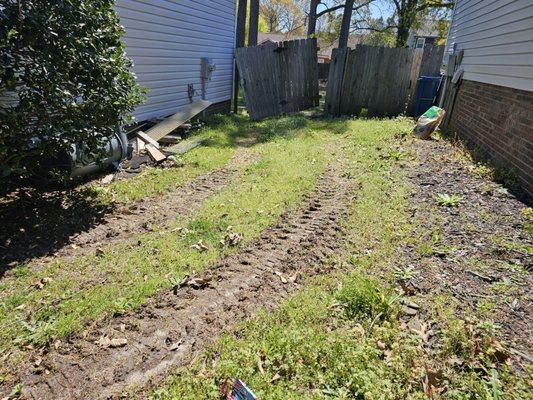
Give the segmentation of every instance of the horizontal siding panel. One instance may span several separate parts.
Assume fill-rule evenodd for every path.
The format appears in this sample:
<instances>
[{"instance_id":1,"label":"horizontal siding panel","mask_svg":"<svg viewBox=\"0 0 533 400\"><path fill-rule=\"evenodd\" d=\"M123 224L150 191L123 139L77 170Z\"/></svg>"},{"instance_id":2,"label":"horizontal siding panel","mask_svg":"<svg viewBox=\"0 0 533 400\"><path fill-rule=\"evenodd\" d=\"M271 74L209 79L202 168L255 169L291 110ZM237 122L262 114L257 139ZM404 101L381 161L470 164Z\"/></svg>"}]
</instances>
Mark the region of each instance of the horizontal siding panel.
<instances>
[{"instance_id":1,"label":"horizontal siding panel","mask_svg":"<svg viewBox=\"0 0 533 400\"><path fill-rule=\"evenodd\" d=\"M201 57L210 57L216 65L216 70L212 73L211 81L207 83L206 98L214 103L231 100L233 80L233 54L235 39L235 26L236 0L212 0L208 2L192 0L117 0L116 8L126 32L124 39L128 56L132 58L139 84L148 89L148 101L137 108L134 114L137 120L141 120L170 115L182 109L190 103L188 95L188 85L193 84L196 92L193 100L199 100L201 95Z\"/></svg>"},{"instance_id":2,"label":"horizontal siding panel","mask_svg":"<svg viewBox=\"0 0 533 400\"><path fill-rule=\"evenodd\" d=\"M478 4L479 8L470 8L461 13L457 21L457 27L461 29L481 24L484 24L491 20L499 18L526 8L531 5L531 0L516 0L512 1L508 0L498 0L491 3L485 1L485 2Z\"/></svg>"},{"instance_id":3,"label":"horizontal siding panel","mask_svg":"<svg viewBox=\"0 0 533 400\"><path fill-rule=\"evenodd\" d=\"M523 52L524 45L528 49L532 48L530 42L533 42L533 26L530 29L522 30L515 32L508 32L492 37L483 37L470 41L461 41L462 48L475 49L486 49L491 52L493 51L487 47L498 46L502 51L516 45L522 46L519 52ZM506 52L505 54L510 54Z\"/></svg>"},{"instance_id":4,"label":"horizontal siding panel","mask_svg":"<svg viewBox=\"0 0 533 400\"><path fill-rule=\"evenodd\" d=\"M157 105L158 106L163 103L171 103L177 100L181 104L186 104L190 102L188 96L177 99L176 98L173 93L169 94L165 94L153 95L153 102L142 107L139 109L145 108L149 108ZM222 86L218 88L219 90L217 94L222 95L226 90L229 95L231 91L231 86ZM200 100L200 95L196 93L194 97L193 95L193 100ZM180 88L183 89L187 88Z\"/></svg>"},{"instance_id":5,"label":"horizontal siding panel","mask_svg":"<svg viewBox=\"0 0 533 400\"><path fill-rule=\"evenodd\" d=\"M462 62L465 72L464 78L466 79L527 90L531 90L533 78L533 0L457 0L450 27L444 59L445 64L453 50L464 50L464 57Z\"/></svg>"},{"instance_id":6,"label":"horizontal siding panel","mask_svg":"<svg viewBox=\"0 0 533 400\"><path fill-rule=\"evenodd\" d=\"M480 73L484 73L492 75L502 75L520 78L531 78L531 66L507 66L503 67L498 65L481 65L477 64L475 65L471 65L463 63L465 73L472 72Z\"/></svg>"},{"instance_id":7,"label":"horizontal siding panel","mask_svg":"<svg viewBox=\"0 0 533 400\"><path fill-rule=\"evenodd\" d=\"M509 31L520 30L507 27L511 24L520 26L524 29L531 27L531 18L533 18L533 3L532 1L528 7L518 10L516 10L508 14L500 16L496 16L489 20L483 21L475 25L462 27L460 26L455 26L459 33L458 37L464 37L485 31L487 36L491 36Z\"/></svg>"},{"instance_id":8,"label":"horizontal siding panel","mask_svg":"<svg viewBox=\"0 0 533 400\"><path fill-rule=\"evenodd\" d=\"M179 21L195 21L203 20L206 26L210 26L213 22L220 25L233 24L232 13L228 11L224 11L221 6L197 8L202 5L200 1L190 2L184 0L180 0L178 4L163 0L119 0L116 4L120 7L136 10L141 9L143 12L155 15L172 18Z\"/></svg>"},{"instance_id":9,"label":"horizontal siding panel","mask_svg":"<svg viewBox=\"0 0 533 400\"><path fill-rule=\"evenodd\" d=\"M464 77L465 79L475 81L506 87L516 88L520 86L522 90L533 91L533 79L529 79L519 78L509 76L495 75L472 73L466 73Z\"/></svg>"},{"instance_id":10,"label":"horizontal siding panel","mask_svg":"<svg viewBox=\"0 0 533 400\"><path fill-rule=\"evenodd\" d=\"M233 36L232 30L223 23L215 23L208 21L204 21L200 18L191 19L182 15L179 17L150 13L145 10L126 8L128 7L117 6L123 24L133 28L137 26L140 28L144 27L150 30L155 30L163 32L167 31L170 33L174 32L178 34L188 34L188 31L198 32L205 36L221 35L227 37ZM204 29L207 27L211 29L208 30Z\"/></svg>"},{"instance_id":11,"label":"horizontal siding panel","mask_svg":"<svg viewBox=\"0 0 533 400\"><path fill-rule=\"evenodd\" d=\"M463 60L463 65L486 65L509 66L525 66L533 68L533 53L525 54L515 54L511 56L507 54L503 55L478 55L474 56L469 53Z\"/></svg>"},{"instance_id":12,"label":"horizontal siding panel","mask_svg":"<svg viewBox=\"0 0 533 400\"><path fill-rule=\"evenodd\" d=\"M170 77L175 76L175 79L192 79L196 78L200 81L200 64L199 62L194 65L184 66L177 64L173 64L165 65L161 64L155 65L145 65L141 64L134 67L139 80L146 81L156 80L153 74L159 74L159 81L164 76ZM211 80L215 80L221 78L232 72L232 69L227 67L222 67L217 64L217 70L213 72Z\"/></svg>"},{"instance_id":13,"label":"horizontal siding panel","mask_svg":"<svg viewBox=\"0 0 533 400\"><path fill-rule=\"evenodd\" d=\"M160 83L161 85L156 84L151 86L150 94L154 97L164 95L175 94L176 90L183 91L187 91L187 86L182 86L179 81L165 81ZM215 89L226 88L229 84L223 80L218 81L211 81L208 85L208 89Z\"/></svg>"},{"instance_id":14,"label":"horizontal siding panel","mask_svg":"<svg viewBox=\"0 0 533 400\"><path fill-rule=\"evenodd\" d=\"M221 27L220 29L212 29L208 32L204 32L198 30L198 26L188 29L182 24L178 27L166 26L158 23L157 28L154 28L154 22L145 22L130 18L122 18L122 23L128 26L131 31L128 37L134 37L133 32L138 32L142 34L144 32L156 32L179 38L183 38L192 33L190 32L197 32L200 34L191 37L198 42L194 43L201 44L211 41L216 40L223 44L233 40L233 32L229 30L225 30ZM140 36L140 38L144 38L144 36Z\"/></svg>"},{"instance_id":15,"label":"horizontal siding panel","mask_svg":"<svg viewBox=\"0 0 533 400\"><path fill-rule=\"evenodd\" d=\"M455 35L454 41L461 45L463 49L482 46L483 44L487 43L492 39L497 40L498 38L507 39L507 34L518 34L518 36L525 35L529 37L531 26L525 26L527 21L517 21L507 25L505 29L494 29L491 31L483 31L468 35ZM509 41L508 44L515 42L513 41ZM520 39L521 42L524 39Z\"/></svg>"},{"instance_id":16,"label":"horizontal siding panel","mask_svg":"<svg viewBox=\"0 0 533 400\"><path fill-rule=\"evenodd\" d=\"M138 47L142 49L178 50L183 51L198 52L205 48L213 52L226 53L228 48L233 46L233 40L228 40L220 42L211 40L211 44L197 44L184 42L185 38L182 36L176 36L154 32L141 32L131 28L131 36L125 38L125 42L127 46L134 47ZM191 38L191 41L201 41L201 39L196 39ZM151 42L154 46L149 46Z\"/></svg>"},{"instance_id":17,"label":"horizontal siding panel","mask_svg":"<svg viewBox=\"0 0 533 400\"><path fill-rule=\"evenodd\" d=\"M156 103L153 105L144 106L139 108L136 117L138 121L141 121L157 117L162 117L167 116L173 114L177 112L176 110L180 110L189 105L190 101L187 99L182 99L178 101L168 101L160 103ZM214 97L210 99L213 103L217 103L229 100L228 99L227 95L231 95L231 88L228 92L224 93L222 92L219 97ZM195 100L199 100L198 96Z\"/></svg>"}]
</instances>

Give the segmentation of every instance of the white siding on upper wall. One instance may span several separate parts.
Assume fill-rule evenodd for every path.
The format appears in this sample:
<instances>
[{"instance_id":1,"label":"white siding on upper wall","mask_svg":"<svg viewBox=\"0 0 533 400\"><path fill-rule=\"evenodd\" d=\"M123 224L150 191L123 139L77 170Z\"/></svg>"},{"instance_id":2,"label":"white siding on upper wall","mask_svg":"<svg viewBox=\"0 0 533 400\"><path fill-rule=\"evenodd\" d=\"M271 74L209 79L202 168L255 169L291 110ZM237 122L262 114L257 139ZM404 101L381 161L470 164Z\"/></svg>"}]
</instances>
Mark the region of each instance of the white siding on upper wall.
<instances>
[{"instance_id":1,"label":"white siding on upper wall","mask_svg":"<svg viewBox=\"0 0 533 400\"><path fill-rule=\"evenodd\" d=\"M201 57L210 57L217 66L207 87L206 98L213 103L231 100L233 76L233 54L235 42L235 28L236 0L116 0L116 9L126 30L125 39L127 55L134 61L134 69L140 85L148 88L148 101L137 108L134 114L138 121L169 115L178 111L190 103L188 95L188 84L194 84L195 93L194 101L201 99Z\"/></svg>"},{"instance_id":2,"label":"white siding on upper wall","mask_svg":"<svg viewBox=\"0 0 533 400\"><path fill-rule=\"evenodd\" d=\"M533 91L533 0L457 0L450 28L445 55L445 63L454 50L464 50L464 57L462 63L465 72L464 79L524 90Z\"/></svg>"}]
</instances>

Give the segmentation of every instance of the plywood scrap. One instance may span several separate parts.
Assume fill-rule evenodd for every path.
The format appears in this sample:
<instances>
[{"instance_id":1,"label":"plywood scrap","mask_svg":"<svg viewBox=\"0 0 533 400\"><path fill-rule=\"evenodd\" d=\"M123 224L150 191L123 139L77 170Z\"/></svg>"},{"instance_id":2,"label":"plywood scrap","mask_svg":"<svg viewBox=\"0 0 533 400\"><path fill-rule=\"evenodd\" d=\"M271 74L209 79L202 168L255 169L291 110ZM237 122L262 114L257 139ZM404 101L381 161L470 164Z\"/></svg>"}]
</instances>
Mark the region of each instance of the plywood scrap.
<instances>
[{"instance_id":1,"label":"plywood scrap","mask_svg":"<svg viewBox=\"0 0 533 400\"><path fill-rule=\"evenodd\" d=\"M164 161L166 158L165 154L164 154L158 149L152 145L147 143L146 148L146 149L151 158L157 163Z\"/></svg>"},{"instance_id":2,"label":"plywood scrap","mask_svg":"<svg viewBox=\"0 0 533 400\"><path fill-rule=\"evenodd\" d=\"M166 144L176 144L182 141L182 140L181 136L170 134L166 136L160 139L159 138L159 142Z\"/></svg>"},{"instance_id":3,"label":"plywood scrap","mask_svg":"<svg viewBox=\"0 0 533 400\"><path fill-rule=\"evenodd\" d=\"M167 135L180 126L204 110L211 105L211 102L206 100L200 100L189 105L179 112L167 118L150 129L145 133L151 138L156 141Z\"/></svg>"},{"instance_id":4,"label":"plywood scrap","mask_svg":"<svg viewBox=\"0 0 533 400\"><path fill-rule=\"evenodd\" d=\"M200 146L206 142L206 139L200 138L196 139L193 139L185 141L174 146L172 146L166 149L166 151L167 151L174 154L184 154L193 149L199 146Z\"/></svg>"}]
</instances>

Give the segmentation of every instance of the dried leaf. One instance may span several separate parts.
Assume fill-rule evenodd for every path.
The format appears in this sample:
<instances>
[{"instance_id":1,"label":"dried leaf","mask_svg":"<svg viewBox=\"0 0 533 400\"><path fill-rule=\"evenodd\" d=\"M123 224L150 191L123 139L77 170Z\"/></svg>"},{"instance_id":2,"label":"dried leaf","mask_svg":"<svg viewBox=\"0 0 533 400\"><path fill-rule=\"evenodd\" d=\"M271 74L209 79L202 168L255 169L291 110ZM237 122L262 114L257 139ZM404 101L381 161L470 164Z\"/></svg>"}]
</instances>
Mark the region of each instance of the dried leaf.
<instances>
[{"instance_id":1,"label":"dried leaf","mask_svg":"<svg viewBox=\"0 0 533 400\"><path fill-rule=\"evenodd\" d=\"M275 271L275 274L280 277L281 282L284 284L288 283L288 281L285 277L283 273L279 271Z\"/></svg>"},{"instance_id":2,"label":"dried leaf","mask_svg":"<svg viewBox=\"0 0 533 400\"><path fill-rule=\"evenodd\" d=\"M117 338L111 339L107 336L103 336L95 343L102 347L107 348L116 348L125 346L128 342L126 338Z\"/></svg>"}]
</instances>

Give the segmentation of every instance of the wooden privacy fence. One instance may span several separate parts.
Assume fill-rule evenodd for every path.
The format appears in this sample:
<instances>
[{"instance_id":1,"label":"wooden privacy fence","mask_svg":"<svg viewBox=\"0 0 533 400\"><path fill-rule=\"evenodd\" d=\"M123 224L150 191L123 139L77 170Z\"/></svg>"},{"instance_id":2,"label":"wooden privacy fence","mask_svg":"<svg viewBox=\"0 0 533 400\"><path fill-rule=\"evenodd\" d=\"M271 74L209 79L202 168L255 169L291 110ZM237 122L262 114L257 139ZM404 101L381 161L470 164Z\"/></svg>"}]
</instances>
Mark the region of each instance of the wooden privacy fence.
<instances>
[{"instance_id":1,"label":"wooden privacy fence","mask_svg":"<svg viewBox=\"0 0 533 400\"><path fill-rule=\"evenodd\" d=\"M332 116L345 115L359 115L362 109L366 107L369 116L392 116L410 112L422 61L422 50L417 50L406 48L392 48L358 45L353 49L335 49L333 53L326 93L326 112Z\"/></svg>"},{"instance_id":2,"label":"wooden privacy fence","mask_svg":"<svg viewBox=\"0 0 533 400\"><path fill-rule=\"evenodd\" d=\"M439 76L443 60L445 46L440 46L428 44L424 46L422 61L421 67L419 75L422 76Z\"/></svg>"},{"instance_id":3,"label":"wooden privacy fence","mask_svg":"<svg viewBox=\"0 0 533 400\"><path fill-rule=\"evenodd\" d=\"M245 101L251 119L257 119L284 114L317 106L319 101L317 57L317 43L315 38L302 40L286 41L278 44L274 43L236 49L236 60L244 92Z\"/></svg>"}]
</instances>

